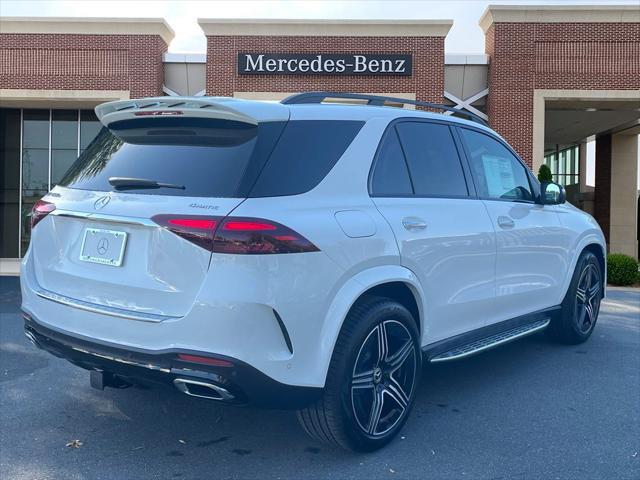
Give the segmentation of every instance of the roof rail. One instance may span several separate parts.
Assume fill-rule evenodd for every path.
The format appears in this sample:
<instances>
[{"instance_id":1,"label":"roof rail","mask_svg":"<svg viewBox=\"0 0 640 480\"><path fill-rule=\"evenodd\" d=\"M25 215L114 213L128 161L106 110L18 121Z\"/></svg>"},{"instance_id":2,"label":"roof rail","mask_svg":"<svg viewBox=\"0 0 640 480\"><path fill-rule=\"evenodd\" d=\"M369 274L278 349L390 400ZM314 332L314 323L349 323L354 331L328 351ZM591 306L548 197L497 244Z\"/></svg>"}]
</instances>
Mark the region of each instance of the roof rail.
<instances>
[{"instance_id":1,"label":"roof rail","mask_svg":"<svg viewBox=\"0 0 640 480\"><path fill-rule=\"evenodd\" d=\"M488 126L486 121L477 115L448 105L421 101L392 97L366 94L356 93L330 92L309 92L291 95L280 102L287 105L296 104L319 104L328 98L345 99L366 100L368 105L381 106L385 106L385 103L390 102L405 105L407 104L424 107L450 112L454 115L465 117L484 126Z\"/></svg>"}]
</instances>

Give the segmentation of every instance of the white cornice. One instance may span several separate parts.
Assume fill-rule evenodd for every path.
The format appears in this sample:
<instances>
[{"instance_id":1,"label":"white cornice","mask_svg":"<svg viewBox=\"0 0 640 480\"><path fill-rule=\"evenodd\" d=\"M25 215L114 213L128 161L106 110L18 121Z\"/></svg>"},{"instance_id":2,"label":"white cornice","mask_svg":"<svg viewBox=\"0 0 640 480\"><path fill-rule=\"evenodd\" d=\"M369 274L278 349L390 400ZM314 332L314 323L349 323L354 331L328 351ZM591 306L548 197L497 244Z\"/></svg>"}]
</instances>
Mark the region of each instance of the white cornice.
<instances>
[{"instance_id":1,"label":"white cornice","mask_svg":"<svg viewBox=\"0 0 640 480\"><path fill-rule=\"evenodd\" d=\"M81 34L144 35L159 35L168 46L174 36L174 32L164 19L158 18L106 18L84 17L0 17L0 33L39 34Z\"/></svg>"},{"instance_id":2,"label":"white cornice","mask_svg":"<svg viewBox=\"0 0 640 480\"><path fill-rule=\"evenodd\" d=\"M489 5L479 20L479 24L485 33L493 23L499 23L622 23L631 23L640 22L640 10L637 6L629 5L606 6L600 5Z\"/></svg>"},{"instance_id":3,"label":"white cornice","mask_svg":"<svg viewBox=\"0 0 640 480\"><path fill-rule=\"evenodd\" d=\"M378 37L445 37L453 24L453 20L322 20L270 19L198 19L198 23L207 36L335 36L344 37L348 36L361 37L365 36Z\"/></svg>"}]
</instances>

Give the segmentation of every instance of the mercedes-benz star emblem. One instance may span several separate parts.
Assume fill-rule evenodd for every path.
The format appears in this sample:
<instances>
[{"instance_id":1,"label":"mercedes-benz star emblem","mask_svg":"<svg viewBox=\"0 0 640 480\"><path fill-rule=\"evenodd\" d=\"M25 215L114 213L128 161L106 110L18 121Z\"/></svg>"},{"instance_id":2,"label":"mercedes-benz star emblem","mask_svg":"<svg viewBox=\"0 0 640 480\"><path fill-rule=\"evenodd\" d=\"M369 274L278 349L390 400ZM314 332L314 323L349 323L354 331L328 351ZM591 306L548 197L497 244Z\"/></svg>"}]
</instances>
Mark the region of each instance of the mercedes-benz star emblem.
<instances>
[{"instance_id":1,"label":"mercedes-benz star emblem","mask_svg":"<svg viewBox=\"0 0 640 480\"><path fill-rule=\"evenodd\" d=\"M110 196L106 195L99 198L94 202L94 209L97 210L104 208L109 202L110 200Z\"/></svg>"},{"instance_id":2,"label":"mercedes-benz star emblem","mask_svg":"<svg viewBox=\"0 0 640 480\"><path fill-rule=\"evenodd\" d=\"M109 247L109 243L108 239L103 237L99 241L97 246L97 250L99 254L103 255L107 252Z\"/></svg>"}]
</instances>

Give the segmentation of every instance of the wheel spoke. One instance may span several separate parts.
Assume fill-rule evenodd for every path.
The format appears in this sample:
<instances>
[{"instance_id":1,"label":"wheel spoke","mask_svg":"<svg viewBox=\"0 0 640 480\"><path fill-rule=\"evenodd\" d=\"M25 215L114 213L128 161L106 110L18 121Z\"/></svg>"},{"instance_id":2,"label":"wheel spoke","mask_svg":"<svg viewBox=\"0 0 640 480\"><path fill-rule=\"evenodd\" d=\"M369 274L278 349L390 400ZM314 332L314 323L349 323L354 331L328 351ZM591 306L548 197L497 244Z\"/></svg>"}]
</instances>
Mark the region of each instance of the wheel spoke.
<instances>
[{"instance_id":1,"label":"wheel spoke","mask_svg":"<svg viewBox=\"0 0 640 480\"><path fill-rule=\"evenodd\" d=\"M588 293L589 299L592 299L599 293L600 289L600 283L601 282L597 281L589 288Z\"/></svg>"},{"instance_id":2,"label":"wheel spoke","mask_svg":"<svg viewBox=\"0 0 640 480\"><path fill-rule=\"evenodd\" d=\"M381 391L376 390L374 394L374 400L371 409L369 424L367 429L369 434L374 435L377 429L380 419L384 403L384 399Z\"/></svg>"},{"instance_id":3,"label":"wheel spoke","mask_svg":"<svg viewBox=\"0 0 640 480\"><path fill-rule=\"evenodd\" d=\"M352 378L352 388L374 388L373 375L373 370L355 374L354 374Z\"/></svg>"},{"instance_id":4,"label":"wheel spoke","mask_svg":"<svg viewBox=\"0 0 640 480\"><path fill-rule=\"evenodd\" d=\"M578 320L577 323L579 329L582 331L584 330L584 326L587 316L586 307L586 303L579 308Z\"/></svg>"},{"instance_id":5,"label":"wheel spoke","mask_svg":"<svg viewBox=\"0 0 640 480\"><path fill-rule=\"evenodd\" d=\"M378 351L379 355L378 357L380 363L386 361L388 354L388 342L386 330L384 322L377 326L378 332Z\"/></svg>"},{"instance_id":6,"label":"wheel spoke","mask_svg":"<svg viewBox=\"0 0 640 480\"><path fill-rule=\"evenodd\" d=\"M594 321L594 310L593 306L589 303L585 303L585 313L586 313L585 317L588 317L589 323L589 327Z\"/></svg>"},{"instance_id":7,"label":"wheel spoke","mask_svg":"<svg viewBox=\"0 0 640 480\"><path fill-rule=\"evenodd\" d=\"M577 288L576 293L576 297L579 301L583 303L585 302L587 298L587 294L586 289Z\"/></svg>"},{"instance_id":8,"label":"wheel spoke","mask_svg":"<svg viewBox=\"0 0 640 480\"><path fill-rule=\"evenodd\" d=\"M403 410L406 408L409 402L409 398L408 396L400 384L392 377L390 379L390 383L386 389L386 393L388 393L394 400L397 403L401 406Z\"/></svg>"},{"instance_id":9,"label":"wheel spoke","mask_svg":"<svg viewBox=\"0 0 640 480\"><path fill-rule=\"evenodd\" d=\"M400 368L414 351L414 347L413 343L410 338L400 349L400 350L391 357L388 362L391 372L394 372Z\"/></svg>"}]
</instances>

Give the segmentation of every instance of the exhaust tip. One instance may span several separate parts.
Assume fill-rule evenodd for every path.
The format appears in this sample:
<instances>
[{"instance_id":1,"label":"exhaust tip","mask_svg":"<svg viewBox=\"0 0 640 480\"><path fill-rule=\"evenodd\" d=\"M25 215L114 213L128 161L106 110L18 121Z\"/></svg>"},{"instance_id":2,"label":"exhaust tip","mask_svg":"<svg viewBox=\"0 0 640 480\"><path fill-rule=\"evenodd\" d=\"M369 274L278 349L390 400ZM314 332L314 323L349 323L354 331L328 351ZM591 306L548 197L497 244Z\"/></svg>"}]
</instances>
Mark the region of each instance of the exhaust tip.
<instances>
[{"instance_id":1,"label":"exhaust tip","mask_svg":"<svg viewBox=\"0 0 640 480\"><path fill-rule=\"evenodd\" d=\"M38 344L37 340L32 332L28 330L25 330L24 333L27 338L33 345L38 346Z\"/></svg>"},{"instance_id":2,"label":"exhaust tip","mask_svg":"<svg viewBox=\"0 0 640 480\"><path fill-rule=\"evenodd\" d=\"M176 378L173 381L175 387L184 394L195 397L221 401L233 401L236 397L225 388L211 383L183 378Z\"/></svg>"}]
</instances>

